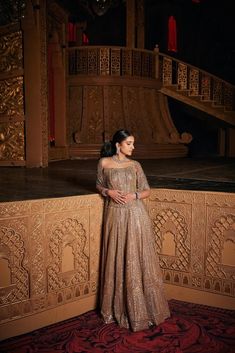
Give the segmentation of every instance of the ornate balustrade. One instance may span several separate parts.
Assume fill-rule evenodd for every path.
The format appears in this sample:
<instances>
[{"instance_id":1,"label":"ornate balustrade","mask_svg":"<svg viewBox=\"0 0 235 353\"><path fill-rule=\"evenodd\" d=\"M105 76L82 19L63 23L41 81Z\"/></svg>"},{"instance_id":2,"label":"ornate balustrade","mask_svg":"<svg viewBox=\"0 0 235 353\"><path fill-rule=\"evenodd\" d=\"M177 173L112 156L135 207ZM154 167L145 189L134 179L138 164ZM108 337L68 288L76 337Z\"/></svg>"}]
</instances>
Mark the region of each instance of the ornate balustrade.
<instances>
[{"instance_id":1,"label":"ornate balustrade","mask_svg":"<svg viewBox=\"0 0 235 353\"><path fill-rule=\"evenodd\" d=\"M160 78L164 86L176 85L178 90L187 92L190 97L199 97L206 102L212 102L216 106L224 106L226 111L231 111L235 109L235 87L231 84L205 71L181 61L161 53L159 53L159 68Z\"/></svg>"},{"instance_id":2,"label":"ornate balustrade","mask_svg":"<svg viewBox=\"0 0 235 353\"><path fill-rule=\"evenodd\" d=\"M76 47L68 48L68 71L69 75L111 76L118 76L148 78L153 79L160 78L164 86L177 86L178 91L187 92L188 96L195 97L200 97L202 101L208 102L212 102L214 106L224 106L226 111L231 111L235 109L235 89L233 85L205 71L181 61L159 52L157 47L154 51L152 51L122 47L85 46L87 47Z\"/></svg>"},{"instance_id":3,"label":"ornate balustrade","mask_svg":"<svg viewBox=\"0 0 235 353\"><path fill-rule=\"evenodd\" d=\"M155 61L156 53L151 51L121 47L94 47L88 46L86 47L78 47L68 48L68 71L69 75L84 75L105 76L109 75L114 76L130 76L148 78L155 78Z\"/></svg>"}]
</instances>

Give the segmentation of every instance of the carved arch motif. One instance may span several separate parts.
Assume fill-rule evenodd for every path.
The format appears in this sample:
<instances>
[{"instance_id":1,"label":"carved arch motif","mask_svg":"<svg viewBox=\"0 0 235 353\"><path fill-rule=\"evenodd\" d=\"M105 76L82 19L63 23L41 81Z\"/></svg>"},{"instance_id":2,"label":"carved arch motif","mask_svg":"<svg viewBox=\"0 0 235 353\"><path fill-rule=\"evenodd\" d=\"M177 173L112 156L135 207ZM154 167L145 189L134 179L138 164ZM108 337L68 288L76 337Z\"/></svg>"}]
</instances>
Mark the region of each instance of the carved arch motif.
<instances>
[{"instance_id":1,"label":"carved arch motif","mask_svg":"<svg viewBox=\"0 0 235 353\"><path fill-rule=\"evenodd\" d=\"M47 270L48 282L48 292L53 291L81 283L87 282L89 275L89 270L88 257L85 250L88 237L82 224L78 220L71 218L67 218L55 224L51 231L49 247L50 255L51 260ZM62 259L63 249L69 245L72 249L72 251L74 258L74 271L62 272Z\"/></svg>"},{"instance_id":2,"label":"carved arch motif","mask_svg":"<svg viewBox=\"0 0 235 353\"><path fill-rule=\"evenodd\" d=\"M191 251L190 247L189 236L186 222L183 216L177 211L173 209L167 208L162 210L155 215L153 220L155 236L156 247L157 253L159 253L160 262L160 266L163 268L182 271L190 271L190 255ZM161 250L163 245L164 237L165 232L166 234L166 227L169 232L175 235L175 256L161 254Z\"/></svg>"},{"instance_id":3,"label":"carved arch motif","mask_svg":"<svg viewBox=\"0 0 235 353\"><path fill-rule=\"evenodd\" d=\"M215 221L212 227L211 226L211 231L207 248L206 269L206 273L208 276L215 277L223 279L231 279L235 280L234 271L230 271L229 266L224 265L222 262L222 252L224 247L224 243L229 240L235 243L235 216L230 214L224 215ZM227 232L232 231L234 232Z\"/></svg>"},{"instance_id":4,"label":"carved arch motif","mask_svg":"<svg viewBox=\"0 0 235 353\"><path fill-rule=\"evenodd\" d=\"M29 298L29 276L28 272L24 266L23 267L23 263L25 256L25 251L24 244L20 230L9 226L5 226L0 229L0 245L2 257L8 260L11 273L11 285L6 287L2 287L0 293L0 305L12 304L16 302L24 300Z\"/></svg>"}]
</instances>

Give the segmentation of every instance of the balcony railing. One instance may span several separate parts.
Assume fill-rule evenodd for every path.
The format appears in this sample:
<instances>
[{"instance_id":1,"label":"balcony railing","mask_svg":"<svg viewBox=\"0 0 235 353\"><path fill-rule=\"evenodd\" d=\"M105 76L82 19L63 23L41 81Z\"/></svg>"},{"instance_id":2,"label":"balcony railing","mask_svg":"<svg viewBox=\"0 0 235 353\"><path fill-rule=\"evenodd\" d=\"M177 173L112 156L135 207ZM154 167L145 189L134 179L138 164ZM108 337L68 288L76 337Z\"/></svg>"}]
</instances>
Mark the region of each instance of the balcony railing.
<instances>
[{"instance_id":1,"label":"balcony railing","mask_svg":"<svg viewBox=\"0 0 235 353\"><path fill-rule=\"evenodd\" d=\"M121 47L75 47L71 48L68 48L68 71L69 75L113 76L129 76L145 78L156 78L155 67L155 59L156 55L155 52L144 50Z\"/></svg>"},{"instance_id":2,"label":"balcony railing","mask_svg":"<svg viewBox=\"0 0 235 353\"><path fill-rule=\"evenodd\" d=\"M68 48L68 75L99 76L118 76L154 79L160 79L164 86L174 86L177 91L192 97L200 97L201 100L210 102L215 106L219 106L223 107L228 111L234 110L235 92L234 86L227 82L205 71L179 60L159 52L158 48L152 51L122 47L85 46L81 47L76 47Z\"/></svg>"}]
</instances>

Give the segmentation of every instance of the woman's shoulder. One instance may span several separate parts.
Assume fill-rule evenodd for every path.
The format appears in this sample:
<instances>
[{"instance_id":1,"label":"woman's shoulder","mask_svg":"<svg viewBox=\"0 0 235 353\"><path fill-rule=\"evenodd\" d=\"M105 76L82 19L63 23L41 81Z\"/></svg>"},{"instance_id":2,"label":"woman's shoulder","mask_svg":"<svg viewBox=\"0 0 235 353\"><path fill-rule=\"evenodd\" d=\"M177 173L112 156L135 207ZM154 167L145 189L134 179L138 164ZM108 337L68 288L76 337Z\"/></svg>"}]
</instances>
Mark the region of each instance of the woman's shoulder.
<instances>
[{"instance_id":1,"label":"woman's shoulder","mask_svg":"<svg viewBox=\"0 0 235 353\"><path fill-rule=\"evenodd\" d=\"M110 158L112 157L103 157L101 158L100 158L99 162L99 166L103 167L101 168L106 168L110 163L112 159Z\"/></svg>"},{"instance_id":2,"label":"woman's shoulder","mask_svg":"<svg viewBox=\"0 0 235 353\"><path fill-rule=\"evenodd\" d=\"M132 160L132 161L136 168L142 167L141 166L140 162L136 161L137 160Z\"/></svg>"}]
</instances>

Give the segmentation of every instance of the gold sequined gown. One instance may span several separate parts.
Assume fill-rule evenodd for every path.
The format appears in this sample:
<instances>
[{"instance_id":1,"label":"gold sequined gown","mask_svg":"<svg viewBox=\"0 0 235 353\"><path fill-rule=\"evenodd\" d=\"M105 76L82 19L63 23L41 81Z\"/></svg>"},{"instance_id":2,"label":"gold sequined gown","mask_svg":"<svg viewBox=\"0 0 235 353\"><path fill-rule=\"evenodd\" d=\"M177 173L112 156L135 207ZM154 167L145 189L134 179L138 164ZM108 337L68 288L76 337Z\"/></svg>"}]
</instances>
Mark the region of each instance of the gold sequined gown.
<instances>
[{"instance_id":1,"label":"gold sequined gown","mask_svg":"<svg viewBox=\"0 0 235 353\"><path fill-rule=\"evenodd\" d=\"M122 327L129 328L135 331L146 329L151 325L160 323L170 316L168 305L164 294L162 276L157 256L154 249L154 239L151 221L144 204L141 200L135 200L123 205L115 203L112 199L107 197L105 201L102 249L100 301L101 313L105 322L108 323L115 321ZM127 193L150 189L147 180L140 164L136 161L131 161L127 167L111 168L106 168L102 169L100 161L98 166L97 187L101 193L102 188L117 189Z\"/></svg>"}]
</instances>

